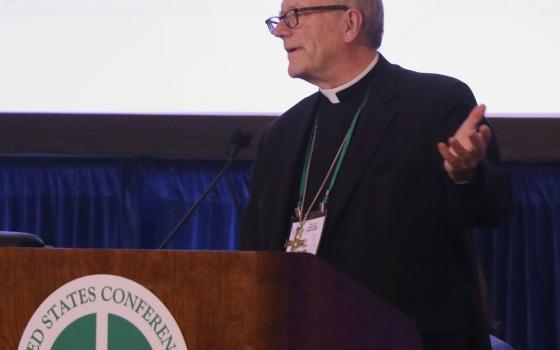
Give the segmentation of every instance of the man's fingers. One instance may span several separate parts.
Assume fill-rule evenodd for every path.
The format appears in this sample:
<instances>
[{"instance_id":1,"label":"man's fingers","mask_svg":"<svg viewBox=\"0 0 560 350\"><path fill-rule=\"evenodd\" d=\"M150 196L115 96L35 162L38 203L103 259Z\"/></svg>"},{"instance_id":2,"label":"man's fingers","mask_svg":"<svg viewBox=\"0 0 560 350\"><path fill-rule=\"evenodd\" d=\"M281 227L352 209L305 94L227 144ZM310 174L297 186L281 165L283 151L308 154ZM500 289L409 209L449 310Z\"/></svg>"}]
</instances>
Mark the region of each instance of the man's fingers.
<instances>
[{"instance_id":1,"label":"man's fingers","mask_svg":"<svg viewBox=\"0 0 560 350\"><path fill-rule=\"evenodd\" d=\"M492 136L492 132L490 127L487 125L481 125L479 129L479 133L480 133L486 145L489 142Z\"/></svg>"},{"instance_id":2,"label":"man's fingers","mask_svg":"<svg viewBox=\"0 0 560 350\"><path fill-rule=\"evenodd\" d=\"M470 149L468 150L457 139L453 137L449 139L448 143L452 153L456 154L459 159L464 159L470 157Z\"/></svg>"},{"instance_id":3,"label":"man's fingers","mask_svg":"<svg viewBox=\"0 0 560 350\"><path fill-rule=\"evenodd\" d=\"M452 153L450 147L446 144L442 142L438 143L438 149L443 159L448 163L449 163L450 167L454 169L458 169L460 166L460 161L458 157L454 154Z\"/></svg>"},{"instance_id":4,"label":"man's fingers","mask_svg":"<svg viewBox=\"0 0 560 350\"><path fill-rule=\"evenodd\" d=\"M458 156L457 156L452 153L450 148L447 144L440 142L437 146L439 151L442 156L444 160L443 165L444 169L452 180L456 182L463 181L470 181L474 174L471 168L465 168Z\"/></svg>"},{"instance_id":5,"label":"man's fingers","mask_svg":"<svg viewBox=\"0 0 560 350\"><path fill-rule=\"evenodd\" d=\"M449 143L450 148L452 153L455 153L457 156L456 162L451 164L459 171L469 170L475 167L478 160L476 154L477 150L475 150L473 145L468 151L458 140L454 138L450 138Z\"/></svg>"},{"instance_id":6,"label":"man's fingers","mask_svg":"<svg viewBox=\"0 0 560 350\"><path fill-rule=\"evenodd\" d=\"M457 131L453 137L449 138L448 144L441 142L436 145L444 161L444 168L451 178L455 181L470 181L474 175L476 168L480 162L485 156L487 145L492 136L491 129L486 125L481 125L484 115L486 109L486 105L481 104L473 108L461 126Z\"/></svg>"},{"instance_id":7,"label":"man's fingers","mask_svg":"<svg viewBox=\"0 0 560 350\"><path fill-rule=\"evenodd\" d=\"M454 158L455 156L451 154L451 153L448 146L444 143L442 142L440 142L437 144L438 150L443 159L446 160Z\"/></svg>"},{"instance_id":8,"label":"man's fingers","mask_svg":"<svg viewBox=\"0 0 560 350\"><path fill-rule=\"evenodd\" d=\"M475 158L477 162L485 158L487 146L492 136L491 128L486 125L482 125L479 129L479 132L474 133L469 135L469 139L473 148L472 149L472 153Z\"/></svg>"},{"instance_id":9,"label":"man's fingers","mask_svg":"<svg viewBox=\"0 0 560 350\"><path fill-rule=\"evenodd\" d=\"M473 147L471 152L473 157L475 158L477 162L483 158L485 154L487 145L481 133L474 133L469 136L469 138Z\"/></svg>"},{"instance_id":10,"label":"man's fingers","mask_svg":"<svg viewBox=\"0 0 560 350\"><path fill-rule=\"evenodd\" d=\"M477 127L484 117L485 109L486 111L486 106L483 104L474 107L469 114L463 123L463 125L469 129L474 129L476 131Z\"/></svg>"}]
</instances>

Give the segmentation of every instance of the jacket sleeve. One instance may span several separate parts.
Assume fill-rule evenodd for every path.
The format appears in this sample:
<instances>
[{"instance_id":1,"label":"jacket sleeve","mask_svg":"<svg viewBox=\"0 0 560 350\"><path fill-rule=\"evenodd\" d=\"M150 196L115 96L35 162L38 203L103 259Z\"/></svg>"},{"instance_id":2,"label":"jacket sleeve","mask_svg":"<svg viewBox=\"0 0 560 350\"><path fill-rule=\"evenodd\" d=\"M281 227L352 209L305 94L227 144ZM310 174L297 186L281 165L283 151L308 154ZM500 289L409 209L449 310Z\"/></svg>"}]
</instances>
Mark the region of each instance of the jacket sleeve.
<instances>
[{"instance_id":1,"label":"jacket sleeve","mask_svg":"<svg viewBox=\"0 0 560 350\"><path fill-rule=\"evenodd\" d=\"M441 182L444 197L446 201L449 218L456 224L463 227L484 226L496 226L504 223L508 217L511 205L511 195L508 177L501 162L496 135L494 131L488 145L485 159L478 166L474 179L465 184L455 184L449 177L443 166L443 159L437 149L437 142L447 142L448 138L452 136L466 118L476 103L474 96L468 86L461 82L455 81L454 87L450 89L441 104L441 116L439 120L434 147L434 168ZM483 120L487 125L489 121Z\"/></svg>"}]
</instances>

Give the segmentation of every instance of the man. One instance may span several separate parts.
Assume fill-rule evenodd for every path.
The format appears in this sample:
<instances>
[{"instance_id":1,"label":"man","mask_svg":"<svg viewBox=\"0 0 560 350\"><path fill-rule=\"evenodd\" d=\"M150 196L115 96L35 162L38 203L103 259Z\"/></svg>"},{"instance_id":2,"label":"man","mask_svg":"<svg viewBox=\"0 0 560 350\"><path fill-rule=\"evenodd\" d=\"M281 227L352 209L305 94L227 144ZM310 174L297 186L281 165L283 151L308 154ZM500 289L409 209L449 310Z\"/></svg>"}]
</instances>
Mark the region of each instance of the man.
<instances>
[{"instance_id":1,"label":"man","mask_svg":"<svg viewBox=\"0 0 560 350\"><path fill-rule=\"evenodd\" d=\"M383 30L383 8L381 0L283 0L280 15L266 20L271 33L282 40L289 59L288 73L291 77L303 79L319 87L320 91L304 99L289 110L264 133L255 165L250 198L242 228L240 242L242 249L304 251L316 254L407 314L421 331L426 349L489 349L489 339L482 320L475 266L464 229L471 226L497 224L505 218L509 200L508 184L500 164L496 142L483 117L485 106L477 106L470 89L460 81L444 76L412 72L391 64L378 53Z\"/></svg>"}]
</instances>

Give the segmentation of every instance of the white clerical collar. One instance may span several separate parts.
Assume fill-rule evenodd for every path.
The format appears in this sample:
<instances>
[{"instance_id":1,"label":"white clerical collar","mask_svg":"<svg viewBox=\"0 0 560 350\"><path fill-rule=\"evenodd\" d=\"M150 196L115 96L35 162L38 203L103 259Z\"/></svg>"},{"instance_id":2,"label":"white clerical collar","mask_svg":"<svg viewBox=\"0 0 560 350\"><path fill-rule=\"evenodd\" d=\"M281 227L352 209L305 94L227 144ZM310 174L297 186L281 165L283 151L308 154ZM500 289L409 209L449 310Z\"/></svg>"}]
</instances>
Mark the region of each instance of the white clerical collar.
<instances>
[{"instance_id":1,"label":"white clerical collar","mask_svg":"<svg viewBox=\"0 0 560 350\"><path fill-rule=\"evenodd\" d=\"M353 85L359 81L372 70L378 61L378 54L377 52L373 60L360 74L350 81L340 86L330 89L320 89L320 92L326 97L327 97L330 102L334 104L340 103L337 93L348 88Z\"/></svg>"}]
</instances>

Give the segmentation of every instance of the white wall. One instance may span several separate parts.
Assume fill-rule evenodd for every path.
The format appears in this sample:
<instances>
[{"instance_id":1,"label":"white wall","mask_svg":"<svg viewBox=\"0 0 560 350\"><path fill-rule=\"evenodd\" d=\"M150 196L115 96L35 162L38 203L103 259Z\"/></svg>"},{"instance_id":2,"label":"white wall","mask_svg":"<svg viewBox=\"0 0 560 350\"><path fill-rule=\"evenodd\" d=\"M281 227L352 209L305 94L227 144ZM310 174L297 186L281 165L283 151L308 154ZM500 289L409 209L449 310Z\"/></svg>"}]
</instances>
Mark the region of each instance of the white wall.
<instances>
[{"instance_id":1,"label":"white wall","mask_svg":"<svg viewBox=\"0 0 560 350\"><path fill-rule=\"evenodd\" d=\"M240 114L278 114L317 88L287 76L287 60L280 41L269 34L263 20L278 13L280 2L265 0L246 0L242 2L215 0L210 3L176 0L0 0L0 112L64 112ZM390 61L412 69L453 75L467 82L473 89L478 99L488 105L491 114L560 114L559 84L560 80L560 0L462 0L386 0L386 33L381 51Z\"/></svg>"}]
</instances>

